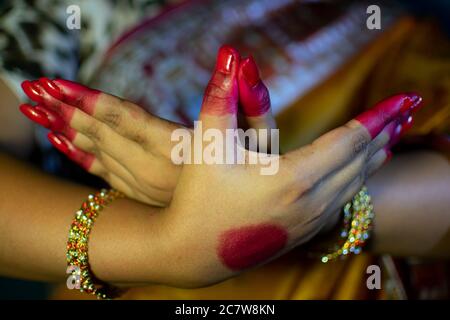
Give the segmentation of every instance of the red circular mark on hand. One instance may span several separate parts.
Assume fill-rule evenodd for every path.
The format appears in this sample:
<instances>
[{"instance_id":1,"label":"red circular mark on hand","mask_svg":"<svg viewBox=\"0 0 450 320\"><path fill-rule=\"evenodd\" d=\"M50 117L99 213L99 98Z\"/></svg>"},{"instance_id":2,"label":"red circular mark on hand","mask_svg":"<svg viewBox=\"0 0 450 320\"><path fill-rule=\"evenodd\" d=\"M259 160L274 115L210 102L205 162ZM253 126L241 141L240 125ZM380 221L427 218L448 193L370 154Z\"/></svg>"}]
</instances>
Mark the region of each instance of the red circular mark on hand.
<instances>
[{"instance_id":1,"label":"red circular mark on hand","mask_svg":"<svg viewBox=\"0 0 450 320\"><path fill-rule=\"evenodd\" d=\"M223 233L220 239L220 243L218 249L218 255L224 265L233 270L242 270L251 267L268 259L284 248L288 239L287 231L283 227L271 224L264 224L260 225L252 225L230 230Z\"/></svg>"}]
</instances>

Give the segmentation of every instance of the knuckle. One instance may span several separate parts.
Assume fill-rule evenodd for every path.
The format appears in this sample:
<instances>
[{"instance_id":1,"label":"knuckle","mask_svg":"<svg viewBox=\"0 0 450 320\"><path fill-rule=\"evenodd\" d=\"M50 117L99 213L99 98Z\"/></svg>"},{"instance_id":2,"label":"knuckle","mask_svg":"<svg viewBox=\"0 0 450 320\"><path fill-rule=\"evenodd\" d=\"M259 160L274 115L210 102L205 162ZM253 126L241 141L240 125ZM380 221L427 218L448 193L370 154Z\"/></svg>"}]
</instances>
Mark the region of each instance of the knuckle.
<instances>
[{"instance_id":1,"label":"knuckle","mask_svg":"<svg viewBox=\"0 0 450 320\"><path fill-rule=\"evenodd\" d=\"M144 147L144 145L146 150L147 148L152 146L149 146L148 139L143 135L139 133L135 134L136 135L131 136L131 140L138 144L138 145Z\"/></svg>"},{"instance_id":2,"label":"knuckle","mask_svg":"<svg viewBox=\"0 0 450 320\"><path fill-rule=\"evenodd\" d=\"M101 125L95 122L92 122L90 126L86 128L86 130L85 135L93 141L99 143L97 142L101 142Z\"/></svg>"},{"instance_id":3,"label":"knuckle","mask_svg":"<svg viewBox=\"0 0 450 320\"><path fill-rule=\"evenodd\" d=\"M351 142L353 155L356 156L363 152L366 152L368 148L369 142L370 142L366 134L358 130L353 136Z\"/></svg>"},{"instance_id":4,"label":"knuckle","mask_svg":"<svg viewBox=\"0 0 450 320\"><path fill-rule=\"evenodd\" d=\"M112 111L112 110L108 112L102 117L102 121L106 123L109 126L113 128L117 128L120 124L122 119L121 113L116 111Z\"/></svg>"}]
</instances>

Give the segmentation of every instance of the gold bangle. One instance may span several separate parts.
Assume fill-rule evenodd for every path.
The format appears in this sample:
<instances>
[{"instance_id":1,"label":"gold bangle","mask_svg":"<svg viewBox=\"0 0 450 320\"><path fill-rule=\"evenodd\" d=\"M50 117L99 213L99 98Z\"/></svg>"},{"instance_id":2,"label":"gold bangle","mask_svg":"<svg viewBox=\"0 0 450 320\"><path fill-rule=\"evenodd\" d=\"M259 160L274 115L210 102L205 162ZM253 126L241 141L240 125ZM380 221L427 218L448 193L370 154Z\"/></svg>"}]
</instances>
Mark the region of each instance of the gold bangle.
<instances>
[{"instance_id":1,"label":"gold bangle","mask_svg":"<svg viewBox=\"0 0 450 320\"><path fill-rule=\"evenodd\" d=\"M360 253L370 237L370 232L372 228L372 223L374 216L373 206L371 202L371 198L365 186L353 197L352 201L347 203L343 208L344 218L344 224L340 233L340 240L336 246L332 249L330 253L326 254L321 257L321 261L324 263L337 259L339 257L344 257L353 254L358 254Z\"/></svg>"},{"instance_id":2,"label":"gold bangle","mask_svg":"<svg viewBox=\"0 0 450 320\"><path fill-rule=\"evenodd\" d=\"M95 295L100 299L111 299L115 297L120 293L119 289L111 286L95 278L90 268L88 254L88 244L89 236L92 226L100 211L107 205L117 198L123 197L123 194L113 189L108 190L103 189L95 194L90 194L87 200L82 203L81 207L77 212L71 224L67 246L67 253L66 257L70 272L73 276L77 278L77 287L80 291Z\"/></svg>"}]
</instances>

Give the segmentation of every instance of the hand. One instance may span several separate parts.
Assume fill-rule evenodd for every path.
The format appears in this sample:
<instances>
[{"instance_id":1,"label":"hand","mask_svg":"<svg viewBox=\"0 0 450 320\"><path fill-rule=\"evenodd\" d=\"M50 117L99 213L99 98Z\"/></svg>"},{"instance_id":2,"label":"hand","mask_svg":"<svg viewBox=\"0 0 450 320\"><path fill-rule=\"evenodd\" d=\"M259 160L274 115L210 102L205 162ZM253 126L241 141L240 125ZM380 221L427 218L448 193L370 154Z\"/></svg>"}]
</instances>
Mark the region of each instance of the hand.
<instances>
[{"instance_id":1,"label":"hand","mask_svg":"<svg viewBox=\"0 0 450 320\"><path fill-rule=\"evenodd\" d=\"M390 144L397 139L403 125L409 126L412 111L417 110L421 100L416 94L399 94L383 101L343 126L331 131L320 137L311 144L280 156L278 173L274 175L261 175L262 164L244 165L200 164L183 166L170 206L165 213L174 240L179 239L179 261L200 261L191 272L198 274L201 279L223 279L243 270L266 262L314 237L338 211L361 187L367 176L382 166L388 156ZM206 91L200 116L204 130L211 128L219 129L224 134L227 129L236 129L236 114L238 99L238 76L239 54L229 48L227 53L220 51L216 69ZM245 151L247 157L251 156L252 151Z\"/></svg>"},{"instance_id":2,"label":"hand","mask_svg":"<svg viewBox=\"0 0 450 320\"><path fill-rule=\"evenodd\" d=\"M152 205L165 206L170 202L181 167L174 164L170 157L172 148L171 135L174 130L183 127L179 125L154 116L133 103L93 89L65 80L51 80L43 78L38 81L26 81L22 84L25 93L38 105L32 106L27 104L20 106L20 110L31 120L52 130L48 137L50 141L55 147L92 174L102 177L113 187L123 192L130 198ZM248 125L254 128L275 128L275 122L270 109L270 100L268 91L260 78L255 62L251 57L243 60L240 65L238 79L241 90L241 105Z\"/></svg>"},{"instance_id":3,"label":"hand","mask_svg":"<svg viewBox=\"0 0 450 320\"><path fill-rule=\"evenodd\" d=\"M183 165L181 172L170 206L160 212L165 243L171 243L170 255L180 268L165 282L185 286L205 285L222 280L243 270L266 262L311 238L320 231L338 210L358 191L366 177L380 167L387 157L390 145L398 139L402 126L409 126L412 111L416 110L421 100L415 95L401 94L385 100L345 125L324 135L309 145L279 157L279 172L274 175L260 175L262 165ZM220 52L215 72L206 91L200 119L203 123L204 128L217 128L222 131L236 128L236 116L238 96L242 94L239 79L240 58L237 52L230 48L223 48ZM253 154L261 155L253 151L244 150L247 157ZM92 97L87 94L83 100L89 101Z\"/></svg>"}]
</instances>

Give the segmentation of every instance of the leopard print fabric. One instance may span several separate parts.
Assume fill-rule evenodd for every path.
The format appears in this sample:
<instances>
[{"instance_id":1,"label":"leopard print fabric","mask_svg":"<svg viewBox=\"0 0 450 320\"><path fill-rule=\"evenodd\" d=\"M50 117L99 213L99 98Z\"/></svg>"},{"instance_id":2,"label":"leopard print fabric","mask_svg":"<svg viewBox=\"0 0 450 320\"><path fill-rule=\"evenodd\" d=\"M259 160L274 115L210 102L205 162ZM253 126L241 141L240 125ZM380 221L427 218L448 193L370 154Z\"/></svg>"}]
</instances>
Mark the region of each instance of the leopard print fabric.
<instances>
[{"instance_id":1,"label":"leopard print fabric","mask_svg":"<svg viewBox=\"0 0 450 320\"><path fill-rule=\"evenodd\" d=\"M97 67L101 64L105 50L124 32L138 23L141 19L157 14L168 4L169 0L13 0L0 0L0 79L13 91L20 101L24 102L28 100L22 91L20 84L26 79L36 79L43 76L51 78L62 78L87 83L92 75L96 73ZM90 183L90 178L77 178L86 175L51 146L46 137L48 130L34 124L34 138L36 145L37 160L45 171ZM80 14L80 28L71 30L68 26L68 19L73 18L74 11L68 7L73 5L78 6Z\"/></svg>"},{"instance_id":2,"label":"leopard print fabric","mask_svg":"<svg viewBox=\"0 0 450 320\"><path fill-rule=\"evenodd\" d=\"M0 2L0 77L12 85L15 92L20 95L20 82L26 79L33 79L43 76L54 78L59 77L83 82L87 82L101 61L102 56L113 40L144 17L155 14L167 4L167 0L103 0L99 1L79 0L7 0ZM80 10L80 30L70 30L67 26L67 22L74 12L67 9L72 5L77 5Z\"/></svg>"}]
</instances>

